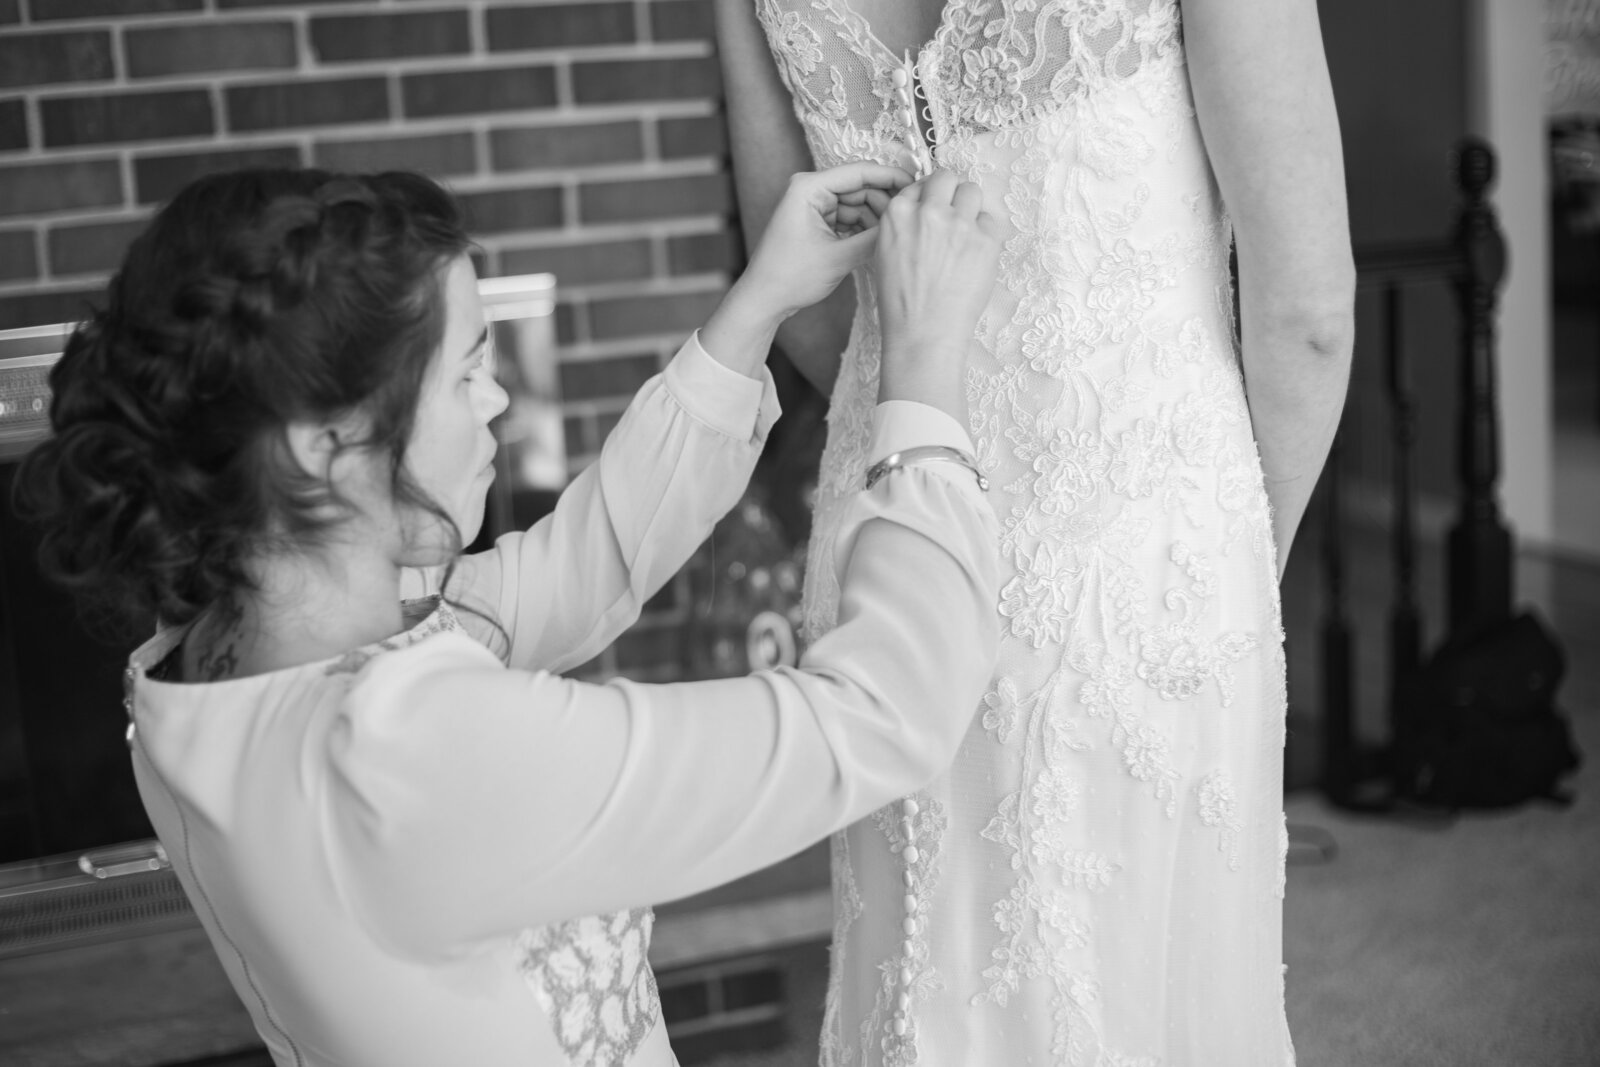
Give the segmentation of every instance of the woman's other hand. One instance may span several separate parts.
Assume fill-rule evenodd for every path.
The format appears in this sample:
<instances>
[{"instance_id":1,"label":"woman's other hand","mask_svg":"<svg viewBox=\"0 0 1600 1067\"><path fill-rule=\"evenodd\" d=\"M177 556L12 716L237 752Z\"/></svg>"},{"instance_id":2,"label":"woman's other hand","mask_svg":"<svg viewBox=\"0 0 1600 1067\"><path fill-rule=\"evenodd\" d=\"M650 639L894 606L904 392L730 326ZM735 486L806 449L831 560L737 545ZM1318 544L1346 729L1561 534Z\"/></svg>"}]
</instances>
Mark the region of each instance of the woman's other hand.
<instances>
[{"instance_id":1,"label":"woman's other hand","mask_svg":"<svg viewBox=\"0 0 1600 1067\"><path fill-rule=\"evenodd\" d=\"M912 177L897 167L862 162L793 175L746 268L701 332L701 343L714 359L755 377L779 325L792 314L827 297L854 268L870 259L877 242L879 222L897 192L911 185Z\"/></svg>"},{"instance_id":2,"label":"woman's other hand","mask_svg":"<svg viewBox=\"0 0 1600 1067\"><path fill-rule=\"evenodd\" d=\"M884 340L878 399L914 400L940 408L965 425L967 421L964 382L967 349L995 282L1001 245L997 220L982 210L982 190L947 171L940 171L900 192L887 206L876 251L879 315Z\"/></svg>"}]
</instances>

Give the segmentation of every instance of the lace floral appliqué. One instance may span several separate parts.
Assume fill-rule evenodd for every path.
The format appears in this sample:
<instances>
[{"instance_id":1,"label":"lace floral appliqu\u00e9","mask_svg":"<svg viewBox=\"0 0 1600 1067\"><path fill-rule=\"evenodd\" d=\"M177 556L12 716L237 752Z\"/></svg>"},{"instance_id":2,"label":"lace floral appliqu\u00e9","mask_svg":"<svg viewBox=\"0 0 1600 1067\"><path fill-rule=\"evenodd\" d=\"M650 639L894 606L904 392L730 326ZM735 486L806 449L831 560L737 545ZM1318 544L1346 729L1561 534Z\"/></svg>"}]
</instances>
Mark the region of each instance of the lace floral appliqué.
<instances>
[{"instance_id":1,"label":"lace floral appliqu\u00e9","mask_svg":"<svg viewBox=\"0 0 1600 1067\"><path fill-rule=\"evenodd\" d=\"M574 1067L625 1067L659 1019L659 999L655 981L646 959L654 914L648 907L607 915L571 920L525 931L519 941L520 969L540 1008L546 1013L558 1041Z\"/></svg>"}]
</instances>

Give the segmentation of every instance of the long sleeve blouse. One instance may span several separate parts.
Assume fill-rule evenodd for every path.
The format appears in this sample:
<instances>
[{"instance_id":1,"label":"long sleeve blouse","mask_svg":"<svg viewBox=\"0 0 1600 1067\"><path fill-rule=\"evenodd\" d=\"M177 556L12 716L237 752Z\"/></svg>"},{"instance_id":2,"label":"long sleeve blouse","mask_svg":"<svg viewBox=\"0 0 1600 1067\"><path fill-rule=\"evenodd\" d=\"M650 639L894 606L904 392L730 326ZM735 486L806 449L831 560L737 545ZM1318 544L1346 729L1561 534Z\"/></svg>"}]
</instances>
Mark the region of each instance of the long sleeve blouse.
<instances>
[{"instance_id":1,"label":"long sleeve blouse","mask_svg":"<svg viewBox=\"0 0 1600 1067\"><path fill-rule=\"evenodd\" d=\"M387 641L318 663L210 684L164 683L151 671L182 645L184 628L163 631L129 660L133 764L146 808L234 986L279 1065L672 1065L648 963L649 905L697 892L775 862L933 779L950 762L990 675L996 647L994 519L969 473L946 463L904 469L858 495L839 541L840 626L810 647L799 666L725 680L661 685L579 683L556 673L586 661L624 630L742 493L777 407L770 378L751 379L717 364L693 340L638 393L593 466L569 485L551 516L462 562L442 601L417 624ZM886 404L877 415L878 449L941 441L970 448L960 425L928 407Z\"/></svg>"}]
</instances>

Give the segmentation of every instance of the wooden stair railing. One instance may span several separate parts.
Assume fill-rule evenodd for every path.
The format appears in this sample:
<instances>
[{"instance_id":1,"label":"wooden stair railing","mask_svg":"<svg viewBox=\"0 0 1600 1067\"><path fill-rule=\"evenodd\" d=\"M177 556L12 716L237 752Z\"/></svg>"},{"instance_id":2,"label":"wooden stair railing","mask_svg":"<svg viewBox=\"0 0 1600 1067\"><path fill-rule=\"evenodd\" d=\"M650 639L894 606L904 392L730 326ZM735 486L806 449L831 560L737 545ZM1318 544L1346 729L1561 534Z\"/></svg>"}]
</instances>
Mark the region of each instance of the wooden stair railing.
<instances>
[{"instance_id":1,"label":"wooden stair railing","mask_svg":"<svg viewBox=\"0 0 1600 1067\"><path fill-rule=\"evenodd\" d=\"M1337 438L1330 454L1322 490L1321 568L1326 600L1320 627L1322 791L1334 804L1354 808L1385 808L1393 796L1388 753L1408 738L1408 716L1400 695L1403 680L1424 662L1423 618L1417 579L1417 485L1415 463L1419 412L1403 335L1404 289L1420 282L1445 282L1454 290L1460 312L1460 406L1456 416L1456 461L1459 490L1458 511L1446 542L1447 634L1451 639L1509 618L1513 599L1513 540L1496 500L1500 469L1495 317L1507 259L1506 243L1488 195L1497 171L1494 151L1482 139L1466 138L1456 148L1456 184L1464 199L1451 239L1434 244L1357 249L1358 290L1380 291L1382 352L1393 449L1390 473L1392 594L1387 618L1387 746L1362 746L1355 731L1354 638L1347 601L1342 449Z\"/></svg>"}]
</instances>

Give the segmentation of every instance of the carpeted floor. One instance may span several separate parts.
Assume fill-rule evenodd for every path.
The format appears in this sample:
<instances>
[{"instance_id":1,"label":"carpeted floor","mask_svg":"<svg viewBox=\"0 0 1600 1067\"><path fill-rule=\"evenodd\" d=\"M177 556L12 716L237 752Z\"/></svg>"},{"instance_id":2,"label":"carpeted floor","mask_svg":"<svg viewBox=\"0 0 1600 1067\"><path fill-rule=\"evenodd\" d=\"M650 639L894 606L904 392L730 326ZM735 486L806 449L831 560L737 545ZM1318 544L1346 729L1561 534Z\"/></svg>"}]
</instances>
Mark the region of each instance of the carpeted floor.
<instances>
[{"instance_id":1,"label":"carpeted floor","mask_svg":"<svg viewBox=\"0 0 1600 1067\"><path fill-rule=\"evenodd\" d=\"M1576 733L1589 761L1577 780L1578 799L1572 808L1526 807L1507 814L1466 816L1447 826L1381 822L1332 811L1312 795L1290 798L1289 819L1330 832L1339 848L1332 863L1291 867L1285 909L1285 954L1288 965L1288 1009L1301 1067L1600 1067L1600 709L1574 715Z\"/></svg>"}]
</instances>

